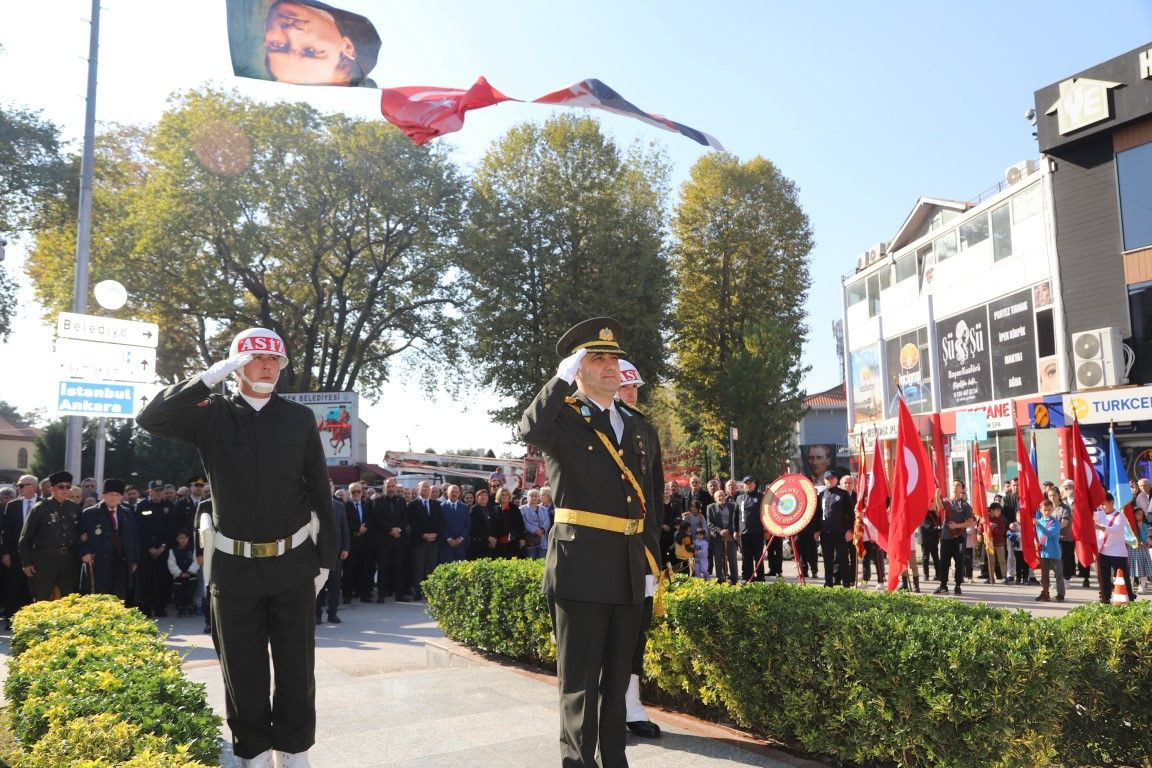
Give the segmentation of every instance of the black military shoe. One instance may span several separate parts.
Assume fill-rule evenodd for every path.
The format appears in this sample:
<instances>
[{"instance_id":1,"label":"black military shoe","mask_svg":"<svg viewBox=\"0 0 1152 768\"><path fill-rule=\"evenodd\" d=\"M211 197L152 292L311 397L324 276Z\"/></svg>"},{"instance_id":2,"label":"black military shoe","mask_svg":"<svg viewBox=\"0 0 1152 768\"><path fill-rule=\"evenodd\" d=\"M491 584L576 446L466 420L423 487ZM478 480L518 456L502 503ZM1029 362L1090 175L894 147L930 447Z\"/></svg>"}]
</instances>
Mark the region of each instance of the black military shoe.
<instances>
[{"instance_id":1,"label":"black military shoe","mask_svg":"<svg viewBox=\"0 0 1152 768\"><path fill-rule=\"evenodd\" d=\"M626 723L629 730L636 735L642 738L660 738L661 734L661 729L656 723L649 721L630 721Z\"/></svg>"}]
</instances>

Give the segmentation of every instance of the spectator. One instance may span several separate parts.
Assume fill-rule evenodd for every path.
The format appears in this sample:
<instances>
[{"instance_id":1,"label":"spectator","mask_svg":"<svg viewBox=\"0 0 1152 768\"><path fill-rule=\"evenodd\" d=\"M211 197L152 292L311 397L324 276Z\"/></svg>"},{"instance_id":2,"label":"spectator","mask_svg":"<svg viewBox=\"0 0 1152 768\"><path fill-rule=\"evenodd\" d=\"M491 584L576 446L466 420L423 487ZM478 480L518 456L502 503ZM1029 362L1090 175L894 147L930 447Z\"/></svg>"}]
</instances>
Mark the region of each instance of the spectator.
<instances>
[{"instance_id":1,"label":"spectator","mask_svg":"<svg viewBox=\"0 0 1152 768\"><path fill-rule=\"evenodd\" d=\"M993 562L987 565L988 572L986 582L990 584L998 580L1008 584L1005 547L1006 543L1007 524L1002 515L1002 505L994 501L989 507L989 517L985 526L984 535L989 537L993 546Z\"/></svg>"},{"instance_id":2,"label":"spectator","mask_svg":"<svg viewBox=\"0 0 1152 768\"><path fill-rule=\"evenodd\" d=\"M18 545L20 533L31 510L40 500L38 494L39 484L36 478L30 475L23 475L18 478L16 485L18 497L8 503L4 511L2 535L0 539L0 560L7 571L7 580L5 592L5 630L11 630L11 621L20 608L32 602L29 581L22 569L22 564Z\"/></svg>"},{"instance_id":3,"label":"spectator","mask_svg":"<svg viewBox=\"0 0 1152 768\"><path fill-rule=\"evenodd\" d=\"M376 555L377 577L377 604L383 604L387 595L394 595L395 601L405 601L408 597L407 581L409 569L405 570L408 531L407 514L407 503L394 478L387 478L382 494L373 501L369 532L373 539Z\"/></svg>"},{"instance_id":4,"label":"spectator","mask_svg":"<svg viewBox=\"0 0 1152 768\"><path fill-rule=\"evenodd\" d=\"M167 565L175 586L175 603L178 617L193 616L199 567L191 541L190 531L182 530L176 533L174 545L169 551Z\"/></svg>"},{"instance_id":5,"label":"spectator","mask_svg":"<svg viewBox=\"0 0 1152 768\"><path fill-rule=\"evenodd\" d=\"M822 551L826 587L831 587L835 585L850 586L849 571L848 543L852 535L853 507L852 494L839 487L839 477L830 470L825 473L825 488L819 496L817 516L821 519L820 530L816 535Z\"/></svg>"},{"instance_id":6,"label":"spectator","mask_svg":"<svg viewBox=\"0 0 1152 768\"><path fill-rule=\"evenodd\" d=\"M324 584L317 594L315 605L315 618L317 626L322 623L322 609L327 605L328 623L335 624L343 623L338 614L342 596L341 585L343 565L349 556L350 544L350 536L345 503L336 496L333 489L331 512L338 542L339 554L332 567Z\"/></svg>"},{"instance_id":7,"label":"spectator","mask_svg":"<svg viewBox=\"0 0 1152 768\"><path fill-rule=\"evenodd\" d=\"M706 580L710 578L709 568L708 568L710 544L708 536L706 531L701 529L696 532L696 538L693 545L694 571L695 576Z\"/></svg>"},{"instance_id":8,"label":"spectator","mask_svg":"<svg viewBox=\"0 0 1152 768\"><path fill-rule=\"evenodd\" d=\"M963 550L967 529L971 526L974 519L971 507L965 499L966 493L965 484L960 479L952 483L952 497L945 505L941 538L941 583L935 594L946 594L949 568L955 566L955 583L954 594L959 595L963 593L961 587L964 577L964 566Z\"/></svg>"},{"instance_id":9,"label":"spectator","mask_svg":"<svg viewBox=\"0 0 1152 768\"><path fill-rule=\"evenodd\" d=\"M79 578L79 561L75 548L78 535L80 507L68 498L73 476L64 470L51 475L49 479L53 497L32 506L19 536L19 551L24 573L31 581L30 589L33 600L40 601L54 599L57 592L61 598L76 591Z\"/></svg>"},{"instance_id":10,"label":"spectator","mask_svg":"<svg viewBox=\"0 0 1152 768\"><path fill-rule=\"evenodd\" d=\"M737 581L737 529L736 510L734 504L729 501L726 491L717 489L714 495L715 502L708 507L707 518L711 540L709 548L715 568L718 583L727 580L733 586Z\"/></svg>"},{"instance_id":11,"label":"spectator","mask_svg":"<svg viewBox=\"0 0 1152 768\"><path fill-rule=\"evenodd\" d=\"M1065 504L1058 490L1054 486L1047 491L1047 496L1053 503L1053 513L1060 521L1060 542L1064 581L1069 581L1076 575L1077 567L1073 534L1073 516L1071 503ZM1087 579L1084 586L1088 587Z\"/></svg>"},{"instance_id":12,"label":"spectator","mask_svg":"<svg viewBox=\"0 0 1152 768\"><path fill-rule=\"evenodd\" d=\"M164 498L164 484L159 480L149 482L149 498L137 504L136 519L139 542L141 549L136 581L136 606L147 617L165 617L167 604L171 590L171 576L167 567L167 560L169 521L174 515L174 505Z\"/></svg>"},{"instance_id":13,"label":"spectator","mask_svg":"<svg viewBox=\"0 0 1152 768\"><path fill-rule=\"evenodd\" d=\"M672 484L668 483L665 488L663 498L663 514L660 532L661 566L665 565L674 558L674 549L677 531L682 520L681 508L682 500L674 493Z\"/></svg>"},{"instance_id":14,"label":"spectator","mask_svg":"<svg viewBox=\"0 0 1152 768\"><path fill-rule=\"evenodd\" d=\"M412 597L418 601L423 599L422 585L425 579L437 566L439 555L439 539L442 526L442 514L440 502L431 498L431 485L423 480L417 487L417 497L407 507L410 532L410 548L412 563L411 579Z\"/></svg>"},{"instance_id":15,"label":"spectator","mask_svg":"<svg viewBox=\"0 0 1152 768\"><path fill-rule=\"evenodd\" d=\"M763 498L757 487L757 481L751 476L745 476L743 480L744 490L736 500L738 519L737 529L741 552L741 573L743 581L765 581L765 572L762 560L766 537L761 515ZM782 578L783 563L782 552L782 539L774 537L768 548L769 576Z\"/></svg>"},{"instance_id":16,"label":"spectator","mask_svg":"<svg viewBox=\"0 0 1152 768\"><path fill-rule=\"evenodd\" d=\"M1101 570L1099 596L1101 603L1109 604L1113 590L1113 579L1118 571L1122 574L1128 594L1134 597L1129 571L1128 548L1126 537L1128 526L1122 511L1115 509L1113 495L1107 492L1103 505L1094 512L1094 526L1097 531L1099 558Z\"/></svg>"},{"instance_id":17,"label":"spectator","mask_svg":"<svg viewBox=\"0 0 1152 768\"><path fill-rule=\"evenodd\" d=\"M1017 480L1013 479L1006 482L1002 502L1002 516L1005 522L1005 530L1007 529L1007 525L1017 520L1019 502Z\"/></svg>"},{"instance_id":18,"label":"spectator","mask_svg":"<svg viewBox=\"0 0 1152 768\"><path fill-rule=\"evenodd\" d=\"M1050 589L1049 572L1053 571L1056 576L1057 591L1056 602L1063 602L1065 595L1065 584L1059 542L1060 521L1053 514L1053 503L1051 499L1045 499L1041 502L1040 513L1036 519L1035 530L1040 557L1041 585L1041 593L1036 597L1037 601L1050 602Z\"/></svg>"},{"instance_id":19,"label":"spectator","mask_svg":"<svg viewBox=\"0 0 1152 768\"><path fill-rule=\"evenodd\" d=\"M511 492L506 488L500 488L496 495L496 506L491 516L492 524L492 530L498 531L496 553L498 557L511 558L518 558L523 556L526 545L526 532L524 526L524 521L519 509L512 501Z\"/></svg>"},{"instance_id":20,"label":"spectator","mask_svg":"<svg viewBox=\"0 0 1152 768\"><path fill-rule=\"evenodd\" d=\"M482 488L475 491L475 503L470 509L469 548L469 559L491 558L495 556L497 540L491 529L490 522L492 511L489 502L489 490Z\"/></svg>"},{"instance_id":21,"label":"spectator","mask_svg":"<svg viewBox=\"0 0 1152 768\"><path fill-rule=\"evenodd\" d=\"M1130 577L1134 586L1139 586L1141 594L1146 594L1152 591L1152 557L1149 552L1150 543L1149 538L1149 524L1145 510L1136 506L1133 511L1135 523L1133 533L1136 538L1136 547L1129 549L1128 555L1129 559Z\"/></svg>"},{"instance_id":22,"label":"spectator","mask_svg":"<svg viewBox=\"0 0 1152 768\"><path fill-rule=\"evenodd\" d=\"M940 532L941 522L937 510L933 507L928 509L924 519L919 528L923 570L925 582L930 578L929 565L932 564L932 578L937 581L941 581L940 566Z\"/></svg>"},{"instance_id":23,"label":"spectator","mask_svg":"<svg viewBox=\"0 0 1152 768\"><path fill-rule=\"evenodd\" d=\"M104 482L102 503L85 509L81 515L80 532L77 547L81 560L88 568L91 587L95 593L116 595L123 600L129 596L133 576L138 568L140 551L134 516L121 505L125 482L110 477Z\"/></svg>"},{"instance_id":24,"label":"spectator","mask_svg":"<svg viewBox=\"0 0 1152 768\"><path fill-rule=\"evenodd\" d=\"M343 603L348 604L357 596L363 604L372 601L372 595L376 561L375 543L369 529L372 507L364 498L364 487L360 482L350 483L348 490L350 499L345 506L347 524L350 534L349 555L344 564L345 570L342 581Z\"/></svg>"},{"instance_id":25,"label":"spectator","mask_svg":"<svg viewBox=\"0 0 1152 768\"><path fill-rule=\"evenodd\" d=\"M548 514L541 505L541 494L537 489L528 491L526 504L520 508L523 524L525 529L526 545L524 555L530 558L544 558L547 546L547 534L551 524Z\"/></svg>"},{"instance_id":26,"label":"spectator","mask_svg":"<svg viewBox=\"0 0 1152 768\"><path fill-rule=\"evenodd\" d=\"M470 511L466 504L460 500L460 488L456 485L449 485L446 492L447 500L441 502L442 521L440 559L441 563L458 561L467 559L470 536Z\"/></svg>"}]
</instances>

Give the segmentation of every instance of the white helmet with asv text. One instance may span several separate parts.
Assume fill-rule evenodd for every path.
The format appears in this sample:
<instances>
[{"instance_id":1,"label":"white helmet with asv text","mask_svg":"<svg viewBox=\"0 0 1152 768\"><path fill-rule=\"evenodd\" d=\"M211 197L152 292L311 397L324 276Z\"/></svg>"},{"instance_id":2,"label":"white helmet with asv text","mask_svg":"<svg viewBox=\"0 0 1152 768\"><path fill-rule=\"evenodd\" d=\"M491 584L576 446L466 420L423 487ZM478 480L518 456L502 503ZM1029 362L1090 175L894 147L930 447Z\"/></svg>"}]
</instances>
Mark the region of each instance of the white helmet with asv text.
<instances>
[{"instance_id":1,"label":"white helmet with asv text","mask_svg":"<svg viewBox=\"0 0 1152 768\"><path fill-rule=\"evenodd\" d=\"M279 356L281 369L287 366L288 361L283 340L276 332L265 328L253 327L238 333L231 342L229 350L229 357L233 357L248 354L254 355L269 354Z\"/></svg>"}]
</instances>

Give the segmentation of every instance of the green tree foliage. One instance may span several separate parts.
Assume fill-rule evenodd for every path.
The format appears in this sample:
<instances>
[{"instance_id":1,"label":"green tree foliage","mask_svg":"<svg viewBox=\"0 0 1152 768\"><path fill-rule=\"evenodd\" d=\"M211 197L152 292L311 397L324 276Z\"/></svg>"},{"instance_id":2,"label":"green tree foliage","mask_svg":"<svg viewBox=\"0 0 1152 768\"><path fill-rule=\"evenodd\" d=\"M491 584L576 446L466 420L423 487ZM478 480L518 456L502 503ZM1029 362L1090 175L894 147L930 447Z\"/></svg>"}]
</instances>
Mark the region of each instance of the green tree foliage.
<instances>
[{"instance_id":1,"label":"green tree foliage","mask_svg":"<svg viewBox=\"0 0 1152 768\"><path fill-rule=\"evenodd\" d=\"M758 157L743 164L733 155L713 153L699 159L682 191L673 226L678 243L674 251L677 286L675 317L677 331L672 347L678 359L675 378L682 406L681 418L688 431L720 453L727 453L728 426L738 426L737 463L741 471L768 478L776 476L787 451L795 421L802 415L802 368L799 363L806 328L803 305L809 282L807 259L813 244L808 220L797 201L797 188L769 161Z\"/></svg>"},{"instance_id":2,"label":"green tree foliage","mask_svg":"<svg viewBox=\"0 0 1152 768\"><path fill-rule=\"evenodd\" d=\"M0 235L17 231L27 227L39 203L44 197L59 193L70 178L68 164L61 154L58 128L35 111L0 105Z\"/></svg>"},{"instance_id":3,"label":"green tree foliage","mask_svg":"<svg viewBox=\"0 0 1152 768\"><path fill-rule=\"evenodd\" d=\"M442 149L418 147L387 123L322 114L305 103L262 105L229 93L205 89L179 95L154 129L124 129L102 137L97 162L99 180L94 198L93 278L120 278L135 300L121 312L162 326L157 369L167 381L182 377L221 357L236 329L256 325L272 328L285 338L291 361L281 381L281 389L373 391L387 378L392 357L406 350L437 356L452 345L444 310L451 302L447 287L447 243L454 241L464 195L464 183ZM75 226L69 222L38 238L29 265L40 299L54 312L65 308L68 297L56 289L71 268L70 238Z\"/></svg>"},{"instance_id":4,"label":"green tree foliage","mask_svg":"<svg viewBox=\"0 0 1152 768\"><path fill-rule=\"evenodd\" d=\"M179 485L187 478L203 471L203 465L197 452L192 446L156 437L136 427L133 420L107 419L106 424L105 477L116 477L138 485L158 479ZM40 478L65 468L66 419L57 419L47 425L35 443L36 449L30 472ZM98 423L96 419L86 419L82 439L81 472L82 477L94 476L95 450Z\"/></svg>"},{"instance_id":5,"label":"green tree foliage","mask_svg":"<svg viewBox=\"0 0 1152 768\"><path fill-rule=\"evenodd\" d=\"M492 414L501 423L515 423L542 383L552 376L556 368L555 342L565 330L581 320L602 315L615 317L625 326L624 348L647 382L657 382L667 367L661 331L667 319L671 287L664 242L667 166L659 152L637 148L622 154L591 118L567 116L515 127L489 150L474 177L467 225L461 237L460 264L465 275L472 371L479 382L512 401Z\"/></svg>"}]
</instances>

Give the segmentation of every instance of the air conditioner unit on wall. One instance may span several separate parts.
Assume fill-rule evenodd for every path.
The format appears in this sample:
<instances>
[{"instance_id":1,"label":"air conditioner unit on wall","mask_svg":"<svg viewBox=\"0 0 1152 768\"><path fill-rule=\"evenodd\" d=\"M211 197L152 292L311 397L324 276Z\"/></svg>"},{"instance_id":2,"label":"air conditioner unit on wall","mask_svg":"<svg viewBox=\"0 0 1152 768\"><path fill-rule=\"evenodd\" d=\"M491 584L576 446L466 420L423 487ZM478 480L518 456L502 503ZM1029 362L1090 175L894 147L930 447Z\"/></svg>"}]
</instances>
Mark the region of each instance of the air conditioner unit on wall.
<instances>
[{"instance_id":1,"label":"air conditioner unit on wall","mask_svg":"<svg viewBox=\"0 0 1152 768\"><path fill-rule=\"evenodd\" d=\"M1027 160L1015 164L1006 169L1004 175L1006 183L1010 185L1015 184L1025 177L1037 171L1038 167L1036 160Z\"/></svg>"},{"instance_id":2,"label":"air conditioner unit on wall","mask_svg":"<svg viewBox=\"0 0 1152 768\"><path fill-rule=\"evenodd\" d=\"M1073 367L1075 378L1075 389L1080 390L1094 389L1126 383L1124 372L1124 361L1120 331L1117 327L1099 329L1074 333L1072 337Z\"/></svg>"}]
</instances>

